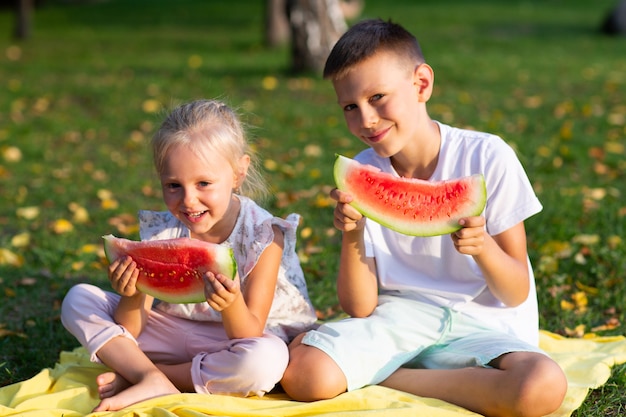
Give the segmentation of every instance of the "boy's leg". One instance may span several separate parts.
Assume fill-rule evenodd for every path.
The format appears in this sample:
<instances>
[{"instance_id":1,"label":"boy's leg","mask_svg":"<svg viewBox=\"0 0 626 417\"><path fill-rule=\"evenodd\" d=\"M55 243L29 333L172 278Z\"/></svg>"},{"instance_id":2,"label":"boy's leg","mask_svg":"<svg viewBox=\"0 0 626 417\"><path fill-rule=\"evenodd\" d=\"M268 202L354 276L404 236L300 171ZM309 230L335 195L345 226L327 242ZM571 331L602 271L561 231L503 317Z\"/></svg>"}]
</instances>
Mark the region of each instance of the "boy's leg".
<instances>
[{"instance_id":1,"label":"boy's leg","mask_svg":"<svg viewBox=\"0 0 626 417\"><path fill-rule=\"evenodd\" d=\"M567 389L567 381L559 365L546 355L534 352L513 352L502 355L491 362L493 368L473 367L454 369L418 369L400 368L379 385L411 393L415 395L440 399L486 416L543 416L556 410L561 405Z\"/></svg>"},{"instance_id":2,"label":"boy's leg","mask_svg":"<svg viewBox=\"0 0 626 417\"><path fill-rule=\"evenodd\" d=\"M300 334L289 344L289 363L281 381L282 387L290 397L298 401L313 401L332 398L346 391L347 383L345 376L337 364L322 350L300 343L305 334Z\"/></svg>"},{"instance_id":3,"label":"boy's leg","mask_svg":"<svg viewBox=\"0 0 626 417\"><path fill-rule=\"evenodd\" d=\"M385 379L405 363L415 357L425 348L437 342L449 327L449 314L441 308L409 300L382 295L379 299L379 305L371 315L365 318L349 318L324 324L317 329L296 338L290 345L290 361L281 383L286 392L295 399L305 401L332 398L346 391L377 383Z\"/></svg>"}]
</instances>

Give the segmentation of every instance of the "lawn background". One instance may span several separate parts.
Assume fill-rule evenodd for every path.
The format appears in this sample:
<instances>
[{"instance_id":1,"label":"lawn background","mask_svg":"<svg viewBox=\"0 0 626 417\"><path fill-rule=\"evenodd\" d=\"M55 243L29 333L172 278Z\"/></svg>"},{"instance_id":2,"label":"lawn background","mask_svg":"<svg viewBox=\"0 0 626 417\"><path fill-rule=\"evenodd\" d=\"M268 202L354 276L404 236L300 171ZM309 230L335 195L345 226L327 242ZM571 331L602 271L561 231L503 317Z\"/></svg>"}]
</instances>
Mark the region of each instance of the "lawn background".
<instances>
[{"instance_id":1,"label":"lawn background","mask_svg":"<svg viewBox=\"0 0 626 417\"><path fill-rule=\"evenodd\" d=\"M86 280L107 287L100 235L110 234L137 239L136 211L140 209L164 209L148 146L150 137L169 107L198 97L219 97L241 110L274 195L263 204L278 216L298 211L303 217L298 245L313 302L324 318L337 313L334 283L340 240L332 225L331 187L334 153L353 155L363 146L348 134L331 88L318 74L296 75L289 72L289 46L272 49L263 46L263 1L241 0L235 4L201 0L46 1L35 11L31 38L20 43L9 36L14 15L0 8L0 386L25 379L56 362L59 352L78 345L59 323L59 305L69 286ZM626 38L604 36L597 30L614 1L560 0L497 1L411 0L366 0L362 17L390 18L411 30L421 41L427 60L435 69L435 93L428 106L432 117L445 123L499 134L516 149L544 206L543 212L527 221L529 253L536 270L542 328L571 336L626 334L624 313L626 257L625 149L626 123ZM617 367L610 382L590 395L577 416L612 416L624 412L624 367Z\"/></svg>"}]
</instances>

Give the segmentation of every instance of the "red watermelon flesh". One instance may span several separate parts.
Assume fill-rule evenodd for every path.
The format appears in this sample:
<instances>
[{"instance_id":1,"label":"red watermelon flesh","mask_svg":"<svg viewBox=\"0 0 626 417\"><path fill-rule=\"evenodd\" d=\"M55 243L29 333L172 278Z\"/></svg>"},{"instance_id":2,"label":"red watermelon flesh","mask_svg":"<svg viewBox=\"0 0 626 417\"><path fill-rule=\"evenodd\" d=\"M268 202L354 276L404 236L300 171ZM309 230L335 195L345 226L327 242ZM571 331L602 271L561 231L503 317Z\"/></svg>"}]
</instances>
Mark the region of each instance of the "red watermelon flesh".
<instances>
[{"instance_id":1,"label":"red watermelon flesh","mask_svg":"<svg viewBox=\"0 0 626 417\"><path fill-rule=\"evenodd\" d=\"M109 263L123 256L129 256L135 261L140 272L137 282L137 289L161 300L173 303L193 303L205 301L203 276L208 271L234 279L236 272L236 263L231 249L220 245L189 238L182 238L148 241L134 241L116 237L112 235L103 236L105 253Z\"/></svg>"},{"instance_id":2,"label":"red watermelon flesh","mask_svg":"<svg viewBox=\"0 0 626 417\"><path fill-rule=\"evenodd\" d=\"M363 215L395 231L411 236L433 236L451 233L460 229L459 220L464 217L479 216L486 205L486 189L483 174L477 174L462 178L443 181L428 181L396 177L373 166L361 164L355 160L337 154L334 167L334 176L337 188L352 195L354 199L351 204Z\"/></svg>"}]
</instances>

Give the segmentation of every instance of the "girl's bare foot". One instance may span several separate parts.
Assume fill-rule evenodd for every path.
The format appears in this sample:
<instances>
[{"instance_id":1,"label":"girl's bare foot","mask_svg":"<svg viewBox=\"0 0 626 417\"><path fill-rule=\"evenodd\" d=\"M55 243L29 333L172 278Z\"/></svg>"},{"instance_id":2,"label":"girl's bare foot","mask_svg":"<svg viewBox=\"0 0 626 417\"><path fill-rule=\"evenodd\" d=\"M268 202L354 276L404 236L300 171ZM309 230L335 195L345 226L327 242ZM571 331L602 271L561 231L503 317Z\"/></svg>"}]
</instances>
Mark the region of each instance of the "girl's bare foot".
<instances>
[{"instance_id":1,"label":"girl's bare foot","mask_svg":"<svg viewBox=\"0 0 626 417\"><path fill-rule=\"evenodd\" d=\"M131 383L129 382L120 375L114 372L107 372L99 375L96 380L98 387L98 391L100 399L109 398L131 386Z\"/></svg>"},{"instance_id":2,"label":"girl's bare foot","mask_svg":"<svg viewBox=\"0 0 626 417\"><path fill-rule=\"evenodd\" d=\"M92 411L115 411L136 403L149 399L161 396L180 393L180 392L161 371L156 371L145 375L137 384L133 385L117 374L110 372L98 376L99 393L102 400L98 406ZM126 387L122 388L125 382Z\"/></svg>"}]
</instances>

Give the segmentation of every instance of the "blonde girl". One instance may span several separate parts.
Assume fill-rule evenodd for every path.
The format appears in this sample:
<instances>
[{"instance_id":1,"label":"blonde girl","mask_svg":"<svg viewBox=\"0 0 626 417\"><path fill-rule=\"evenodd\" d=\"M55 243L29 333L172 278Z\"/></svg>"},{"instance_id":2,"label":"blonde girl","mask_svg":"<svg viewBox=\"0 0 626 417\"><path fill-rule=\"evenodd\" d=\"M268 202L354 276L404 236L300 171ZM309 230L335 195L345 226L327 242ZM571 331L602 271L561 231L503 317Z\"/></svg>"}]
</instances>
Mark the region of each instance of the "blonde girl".
<instances>
[{"instance_id":1,"label":"blonde girl","mask_svg":"<svg viewBox=\"0 0 626 417\"><path fill-rule=\"evenodd\" d=\"M189 237L233 248L239 271L235 279L207 273L205 279L206 302L195 304L172 304L157 300L137 290L135 285L138 273L135 262L129 257L113 262L107 271L114 294L89 284L78 284L69 291L63 302L62 319L64 325L90 353L92 360L104 363L112 370L96 377L101 401L93 411L116 410L149 398L182 392L193 392L245 396L254 395L261 396L272 389L281 378L288 362L287 343L298 333L315 325L315 316L295 249L298 215L292 213L285 220L274 216L249 198L265 194L265 184L258 172L247 143L244 129L236 113L220 100L197 100L178 107L166 118L152 140L154 161L167 211L139 211L140 239L149 240Z\"/></svg>"}]
</instances>

